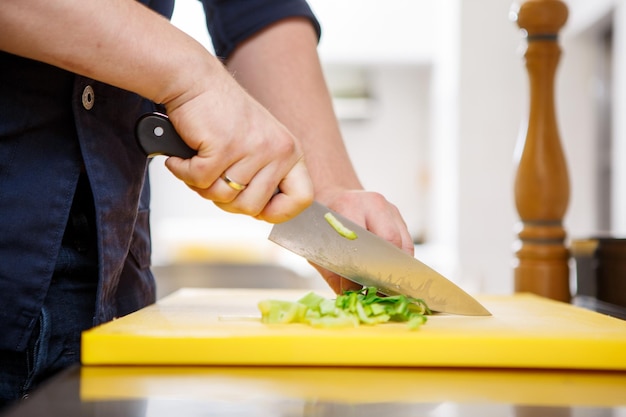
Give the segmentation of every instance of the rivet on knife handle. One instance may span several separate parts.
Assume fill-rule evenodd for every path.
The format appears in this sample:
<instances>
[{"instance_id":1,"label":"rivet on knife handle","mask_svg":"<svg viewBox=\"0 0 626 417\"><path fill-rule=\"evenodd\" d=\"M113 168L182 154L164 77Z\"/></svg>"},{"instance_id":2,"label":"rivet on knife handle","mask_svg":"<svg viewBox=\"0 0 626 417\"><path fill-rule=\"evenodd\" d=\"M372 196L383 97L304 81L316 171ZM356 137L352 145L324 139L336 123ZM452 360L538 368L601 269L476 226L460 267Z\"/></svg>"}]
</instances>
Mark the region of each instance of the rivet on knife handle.
<instances>
[{"instance_id":1,"label":"rivet on knife handle","mask_svg":"<svg viewBox=\"0 0 626 417\"><path fill-rule=\"evenodd\" d=\"M143 115L137 122L135 132L139 144L149 158L158 155L175 156L188 159L196 155L197 151L189 147L178 134L166 115L154 112Z\"/></svg>"}]
</instances>

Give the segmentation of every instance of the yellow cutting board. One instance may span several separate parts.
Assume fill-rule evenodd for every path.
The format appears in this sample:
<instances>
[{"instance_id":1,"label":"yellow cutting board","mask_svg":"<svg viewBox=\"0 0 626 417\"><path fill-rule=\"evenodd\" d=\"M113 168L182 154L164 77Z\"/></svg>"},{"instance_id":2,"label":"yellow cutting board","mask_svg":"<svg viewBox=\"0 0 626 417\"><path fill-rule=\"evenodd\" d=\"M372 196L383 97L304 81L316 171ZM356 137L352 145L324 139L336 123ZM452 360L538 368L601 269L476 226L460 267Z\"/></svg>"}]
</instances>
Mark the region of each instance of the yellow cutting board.
<instances>
[{"instance_id":1,"label":"yellow cutting board","mask_svg":"<svg viewBox=\"0 0 626 417\"><path fill-rule=\"evenodd\" d=\"M182 289L151 306L83 333L82 342L82 362L86 365L277 365L435 367L542 368L626 370L626 322L577 307L528 294L476 297L494 315L478 317L441 314L430 316L428 322L417 330L409 330L403 322L353 328L320 329L301 324L267 325L260 322L257 303L264 299L296 300L307 292L302 290Z\"/></svg>"}]
</instances>

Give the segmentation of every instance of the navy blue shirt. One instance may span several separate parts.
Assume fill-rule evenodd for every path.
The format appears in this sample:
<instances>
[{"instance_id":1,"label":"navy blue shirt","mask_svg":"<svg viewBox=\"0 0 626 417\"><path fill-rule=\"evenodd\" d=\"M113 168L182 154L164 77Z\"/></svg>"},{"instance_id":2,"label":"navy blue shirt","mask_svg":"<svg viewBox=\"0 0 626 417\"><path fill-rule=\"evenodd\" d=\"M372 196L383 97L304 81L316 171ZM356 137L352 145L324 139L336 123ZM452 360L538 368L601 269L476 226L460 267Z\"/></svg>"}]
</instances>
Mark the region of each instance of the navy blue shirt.
<instances>
[{"instance_id":1,"label":"navy blue shirt","mask_svg":"<svg viewBox=\"0 0 626 417\"><path fill-rule=\"evenodd\" d=\"M95 325L129 313L153 302L155 297L154 280L150 271L149 192L146 157L136 143L133 132L138 116L155 109L155 105L135 94L44 64L0 51L0 349L23 350L41 310L53 272L79 176L87 173L95 202L99 269ZM321 29L305 0L202 0L207 15L207 24L217 55L226 59L241 41L280 19L297 16L309 19L319 34ZM142 0L140 1L169 18L173 9L173 0Z\"/></svg>"}]
</instances>

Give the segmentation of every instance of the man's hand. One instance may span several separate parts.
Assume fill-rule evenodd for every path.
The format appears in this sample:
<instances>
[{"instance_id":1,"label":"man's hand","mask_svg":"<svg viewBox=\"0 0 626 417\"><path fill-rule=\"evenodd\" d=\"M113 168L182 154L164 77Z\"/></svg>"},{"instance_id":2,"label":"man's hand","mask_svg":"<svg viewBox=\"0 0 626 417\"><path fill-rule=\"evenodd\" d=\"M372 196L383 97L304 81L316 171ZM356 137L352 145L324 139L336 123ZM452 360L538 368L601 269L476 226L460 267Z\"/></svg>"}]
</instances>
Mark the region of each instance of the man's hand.
<instances>
[{"instance_id":1,"label":"man's hand","mask_svg":"<svg viewBox=\"0 0 626 417\"><path fill-rule=\"evenodd\" d=\"M203 197L212 201L219 207L228 212L245 214L273 223L285 221L297 215L313 201L313 186L304 162L302 149L296 138L263 107L254 100L224 71L223 76L214 78L206 85L206 91L181 104L167 106L170 119L187 144L197 150L197 155L187 160L173 157L166 160L166 165L174 175ZM280 193L274 194L278 188Z\"/></svg>"},{"instance_id":2,"label":"man's hand","mask_svg":"<svg viewBox=\"0 0 626 417\"><path fill-rule=\"evenodd\" d=\"M333 197L324 200L329 207L363 227L412 255L414 254L414 245L405 223L396 207L385 199L381 194L363 191L345 191L335 193ZM352 290L361 288L361 286L319 266L312 264L333 290L339 294L346 290Z\"/></svg>"}]
</instances>

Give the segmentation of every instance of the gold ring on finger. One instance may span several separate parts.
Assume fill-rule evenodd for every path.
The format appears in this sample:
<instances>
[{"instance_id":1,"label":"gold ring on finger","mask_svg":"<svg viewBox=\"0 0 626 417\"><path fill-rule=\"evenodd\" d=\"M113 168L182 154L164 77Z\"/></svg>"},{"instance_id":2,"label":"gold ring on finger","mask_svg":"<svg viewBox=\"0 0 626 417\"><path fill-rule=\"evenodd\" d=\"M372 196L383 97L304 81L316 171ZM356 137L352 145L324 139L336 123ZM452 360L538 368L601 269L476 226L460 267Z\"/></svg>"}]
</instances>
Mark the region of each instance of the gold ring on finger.
<instances>
[{"instance_id":1,"label":"gold ring on finger","mask_svg":"<svg viewBox=\"0 0 626 417\"><path fill-rule=\"evenodd\" d=\"M221 179L225 181L228 186L237 191L241 191L245 189L247 186L247 184L245 185L237 182L233 180L225 173L223 173L221 177Z\"/></svg>"}]
</instances>

